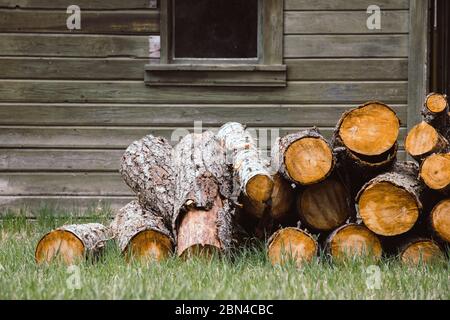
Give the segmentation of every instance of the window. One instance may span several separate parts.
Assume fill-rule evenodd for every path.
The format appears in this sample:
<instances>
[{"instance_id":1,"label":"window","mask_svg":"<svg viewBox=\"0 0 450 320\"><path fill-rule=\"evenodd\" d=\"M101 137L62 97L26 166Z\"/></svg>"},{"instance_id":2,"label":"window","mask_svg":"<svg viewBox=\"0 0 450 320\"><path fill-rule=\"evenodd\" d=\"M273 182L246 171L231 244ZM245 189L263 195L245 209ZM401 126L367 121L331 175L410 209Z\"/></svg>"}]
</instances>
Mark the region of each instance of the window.
<instances>
[{"instance_id":1,"label":"window","mask_svg":"<svg viewBox=\"0 0 450 320\"><path fill-rule=\"evenodd\" d=\"M161 31L160 48L161 53L160 64L151 64L146 66L145 79L147 85L154 86L162 86L166 85L185 86L286 86L286 66L282 64L283 16L283 0L160 0Z\"/></svg>"}]
</instances>

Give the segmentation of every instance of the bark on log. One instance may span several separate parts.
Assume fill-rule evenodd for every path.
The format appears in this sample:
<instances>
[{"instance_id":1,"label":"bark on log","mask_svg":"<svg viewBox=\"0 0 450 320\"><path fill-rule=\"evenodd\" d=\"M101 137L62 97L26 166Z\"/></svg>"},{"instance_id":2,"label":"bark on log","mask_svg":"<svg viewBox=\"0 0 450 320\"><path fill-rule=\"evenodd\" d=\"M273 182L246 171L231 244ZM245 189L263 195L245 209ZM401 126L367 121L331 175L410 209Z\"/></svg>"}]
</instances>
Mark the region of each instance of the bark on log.
<instances>
[{"instance_id":1,"label":"bark on log","mask_svg":"<svg viewBox=\"0 0 450 320\"><path fill-rule=\"evenodd\" d=\"M437 93L430 93L426 98L426 100L422 109L422 119L427 123L437 129L440 134L448 139L450 139L449 135L450 131L450 119L449 108L446 95Z\"/></svg>"},{"instance_id":2,"label":"bark on log","mask_svg":"<svg viewBox=\"0 0 450 320\"><path fill-rule=\"evenodd\" d=\"M335 160L331 147L316 128L310 129L291 134L285 136L277 139L272 149L272 167L278 171L284 177L291 182L301 185L310 185L324 180L330 175L334 168Z\"/></svg>"},{"instance_id":3,"label":"bark on log","mask_svg":"<svg viewBox=\"0 0 450 320\"><path fill-rule=\"evenodd\" d=\"M443 200L436 205L432 210L430 214L430 224L433 231L440 239L450 244L450 198Z\"/></svg>"},{"instance_id":4,"label":"bark on log","mask_svg":"<svg viewBox=\"0 0 450 320\"><path fill-rule=\"evenodd\" d=\"M310 229L321 232L333 230L342 225L353 215L354 202L349 191L337 175L334 175L317 184L303 188L298 194L296 205L298 214L300 221L306 225Z\"/></svg>"},{"instance_id":5,"label":"bark on log","mask_svg":"<svg viewBox=\"0 0 450 320\"><path fill-rule=\"evenodd\" d=\"M351 223L342 226L333 231L327 238L325 242L325 250L336 260L343 260L355 257L366 257L371 258L377 261L377 260L381 259L382 251L382 246L380 241L376 234L371 231L362 224Z\"/></svg>"},{"instance_id":6,"label":"bark on log","mask_svg":"<svg viewBox=\"0 0 450 320\"><path fill-rule=\"evenodd\" d=\"M427 122L423 121L412 128L408 134L405 141L405 148L408 153L417 161L421 163L425 158L434 153L439 153L444 152L449 149L449 143L446 138L439 133L439 131L429 124Z\"/></svg>"},{"instance_id":7,"label":"bark on log","mask_svg":"<svg viewBox=\"0 0 450 320\"><path fill-rule=\"evenodd\" d=\"M435 190L445 195L450 195L450 152L446 153L439 153L433 154L426 158L422 163L420 167L420 177L424 182L430 189Z\"/></svg>"},{"instance_id":8,"label":"bark on log","mask_svg":"<svg viewBox=\"0 0 450 320\"><path fill-rule=\"evenodd\" d=\"M264 202L268 200L272 192L273 183L269 169L269 164L263 160L258 150L255 142L249 131L246 130L242 124L234 122L229 122L222 126L219 130L216 136L230 158L231 168L234 177L235 189L241 190L246 196L255 201Z\"/></svg>"},{"instance_id":9,"label":"bark on log","mask_svg":"<svg viewBox=\"0 0 450 320\"><path fill-rule=\"evenodd\" d=\"M36 247L35 258L37 263L51 262L55 259L61 259L65 264L70 265L74 264L86 257L96 257L100 254L104 247L106 242L112 238L111 230L100 223L90 223L86 224L79 224L65 225L50 232L43 236Z\"/></svg>"},{"instance_id":10,"label":"bark on log","mask_svg":"<svg viewBox=\"0 0 450 320\"><path fill-rule=\"evenodd\" d=\"M417 178L418 174L418 168L416 164L412 162L402 162L395 165L391 172L382 174L371 180L362 187L356 198L359 208L359 215L367 227L378 235L389 236L399 235L408 231L412 228L418 219L423 207L422 198L425 187Z\"/></svg>"},{"instance_id":11,"label":"bark on log","mask_svg":"<svg viewBox=\"0 0 450 320\"><path fill-rule=\"evenodd\" d=\"M175 177L172 165L172 148L166 139L149 135L141 139L132 143L126 150L123 156L120 168L120 172L127 185L136 193L140 203L145 209L160 215L163 219L165 224L171 226L174 207Z\"/></svg>"},{"instance_id":12,"label":"bark on log","mask_svg":"<svg viewBox=\"0 0 450 320\"><path fill-rule=\"evenodd\" d=\"M293 206L295 202L295 191L292 187L290 183L283 178L280 174L275 174L273 177L274 185L271 197L270 212L271 217L276 220L281 221L285 219L288 216L293 214L295 210Z\"/></svg>"},{"instance_id":13,"label":"bark on log","mask_svg":"<svg viewBox=\"0 0 450 320\"><path fill-rule=\"evenodd\" d=\"M398 147L397 140L399 132L400 122L395 112L388 106L380 102L368 102L356 108L345 112L340 119L335 129L332 141L333 148L338 161L342 163L348 175L352 177L352 182L355 187L353 193L360 188L360 186L380 173L390 169L396 159L397 151Z\"/></svg>"},{"instance_id":14,"label":"bark on log","mask_svg":"<svg viewBox=\"0 0 450 320\"><path fill-rule=\"evenodd\" d=\"M299 267L306 262L310 262L317 254L318 250L318 242L308 233L298 228L289 227L287 228L281 229L274 233L268 242L268 256L273 266L274 265L282 265L290 261L294 261L298 268Z\"/></svg>"},{"instance_id":15,"label":"bark on log","mask_svg":"<svg viewBox=\"0 0 450 320\"><path fill-rule=\"evenodd\" d=\"M159 214L142 208L138 201L136 200L131 202L121 209L110 224L111 230L118 244L121 251L127 258L134 257L143 260L153 260L160 261L168 257L173 252L174 243L170 229L165 223L163 217Z\"/></svg>"},{"instance_id":16,"label":"bark on log","mask_svg":"<svg viewBox=\"0 0 450 320\"><path fill-rule=\"evenodd\" d=\"M233 184L226 163L224 150L215 138L213 133L208 131L201 134L190 134L184 137L175 148L174 157L174 170L176 174L175 203L172 224L177 240L177 253L180 257L186 251L186 255L201 253L209 253L212 247L219 251L231 249L237 242L239 231L236 222L236 211L234 202L230 200L233 195ZM187 249L192 247L192 251Z\"/></svg>"}]
</instances>

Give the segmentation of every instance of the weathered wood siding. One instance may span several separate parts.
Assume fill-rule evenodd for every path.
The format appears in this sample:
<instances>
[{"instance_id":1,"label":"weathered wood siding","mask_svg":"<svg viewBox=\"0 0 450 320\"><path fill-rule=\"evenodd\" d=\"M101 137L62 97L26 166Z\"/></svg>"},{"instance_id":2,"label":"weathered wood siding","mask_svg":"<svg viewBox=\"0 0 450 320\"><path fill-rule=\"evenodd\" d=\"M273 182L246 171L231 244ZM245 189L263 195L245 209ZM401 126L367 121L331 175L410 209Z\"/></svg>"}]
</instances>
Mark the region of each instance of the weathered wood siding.
<instances>
[{"instance_id":1,"label":"weathered wood siding","mask_svg":"<svg viewBox=\"0 0 450 320\"><path fill-rule=\"evenodd\" d=\"M255 128L280 128L281 134L317 124L328 137L340 115L346 109L368 100L377 99L393 105L402 120L401 139L405 136L407 116L409 0L377 0L382 10L382 30L368 30L366 26L367 8L374 1L366 0L285 0L284 57L288 70L288 88L148 88L143 83L144 66L149 60L149 36L159 34L159 10L149 9L149 0L77 0L82 12L81 31L68 31L66 27L67 8L74 1L64 0L0 0L0 207L38 206L42 204L84 207L108 203L115 208L127 202L131 194L116 172L121 154L127 145L147 133L169 136L175 128L191 128L194 121L203 121L204 127L217 127L227 121L239 121Z\"/></svg>"}]
</instances>

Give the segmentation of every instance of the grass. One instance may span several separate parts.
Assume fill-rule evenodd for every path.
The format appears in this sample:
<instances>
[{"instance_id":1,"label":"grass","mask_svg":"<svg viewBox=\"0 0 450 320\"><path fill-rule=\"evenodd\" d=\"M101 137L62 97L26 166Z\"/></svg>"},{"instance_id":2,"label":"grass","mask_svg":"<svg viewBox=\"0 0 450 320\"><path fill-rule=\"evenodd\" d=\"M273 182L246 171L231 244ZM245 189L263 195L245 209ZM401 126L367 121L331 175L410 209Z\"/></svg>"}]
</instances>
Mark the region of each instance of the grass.
<instances>
[{"instance_id":1,"label":"grass","mask_svg":"<svg viewBox=\"0 0 450 320\"><path fill-rule=\"evenodd\" d=\"M0 226L0 299L450 299L450 291L449 260L413 267L404 266L395 259L384 260L376 265L380 271L381 280L379 288L370 289L366 286L375 277L370 272L371 261L353 260L337 264L331 262L325 257L321 257L299 269L292 265L280 267L272 267L266 257L263 244L256 248L239 251L234 257L215 257L211 260L193 259L188 261L172 258L164 262L147 264L135 262L126 263L114 243L109 244L103 257L97 262L85 261L75 270L60 264L52 264L48 266L36 266L34 259L34 249L41 236L53 228L66 223L78 222L76 217L64 218L62 214L57 219L53 210L44 209L39 212L38 219L32 221L25 219L25 213L18 216L5 214ZM107 212L94 212L94 221L107 222ZM78 289L71 286L78 273L80 281Z\"/></svg>"}]
</instances>

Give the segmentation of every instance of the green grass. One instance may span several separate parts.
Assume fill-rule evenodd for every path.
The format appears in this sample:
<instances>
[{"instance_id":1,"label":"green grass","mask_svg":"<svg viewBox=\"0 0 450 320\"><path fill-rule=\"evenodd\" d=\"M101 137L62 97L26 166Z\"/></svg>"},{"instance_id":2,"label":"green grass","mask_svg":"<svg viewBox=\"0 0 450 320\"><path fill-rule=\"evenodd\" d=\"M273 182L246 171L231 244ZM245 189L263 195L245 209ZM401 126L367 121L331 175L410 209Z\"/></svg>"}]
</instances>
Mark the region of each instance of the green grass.
<instances>
[{"instance_id":1,"label":"green grass","mask_svg":"<svg viewBox=\"0 0 450 320\"><path fill-rule=\"evenodd\" d=\"M450 299L450 291L449 260L416 267L405 267L395 259L385 260L376 265L380 268L381 282L379 289L367 289L366 281L370 281L370 275L365 271L372 264L368 261L352 260L345 263L333 264L325 256L299 269L292 265L281 267L272 267L266 257L263 244L258 248L242 250L231 257L215 257L210 260L194 259L186 262L174 257L162 263L143 264L135 262L126 263L114 243L109 244L105 253L99 261L85 261L79 265L80 289L71 289L67 284L75 276L64 265L36 266L34 259L35 246L42 235L57 226L67 223L77 222L76 218L55 218L53 211L47 209L40 212L39 220L30 221L21 216L8 216L2 220L0 227L0 299ZM106 212L94 212L96 221L106 222Z\"/></svg>"}]
</instances>

